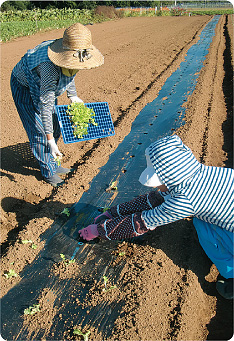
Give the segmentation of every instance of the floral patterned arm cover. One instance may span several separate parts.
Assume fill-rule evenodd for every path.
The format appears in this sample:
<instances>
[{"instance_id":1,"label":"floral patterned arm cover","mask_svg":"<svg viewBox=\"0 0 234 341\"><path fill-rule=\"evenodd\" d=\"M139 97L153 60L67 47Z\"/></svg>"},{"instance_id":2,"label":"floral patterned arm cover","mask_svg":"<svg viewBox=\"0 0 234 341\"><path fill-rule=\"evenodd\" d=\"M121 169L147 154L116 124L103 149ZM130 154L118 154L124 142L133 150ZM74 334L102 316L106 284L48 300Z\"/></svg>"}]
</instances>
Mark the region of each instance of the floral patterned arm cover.
<instances>
[{"instance_id":1,"label":"floral patterned arm cover","mask_svg":"<svg viewBox=\"0 0 234 341\"><path fill-rule=\"evenodd\" d=\"M113 240L121 240L130 238L138 236L143 234L149 231L146 227L144 222L141 216L141 211L151 209L161 204L164 200L158 192L154 191L148 194L140 196L133 200L116 206L108 210L113 217L113 219L106 220L98 224L97 227L99 235L102 239Z\"/></svg>"},{"instance_id":2,"label":"floral patterned arm cover","mask_svg":"<svg viewBox=\"0 0 234 341\"><path fill-rule=\"evenodd\" d=\"M160 195L158 191L152 191L148 194L147 194L139 196L131 201L123 203L122 204L111 207L108 211L112 216L113 217L123 217L130 214L143 211L152 209L157 206L161 205L164 201L163 197Z\"/></svg>"},{"instance_id":3,"label":"floral patterned arm cover","mask_svg":"<svg viewBox=\"0 0 234 341\"><path fill-rule=\"evenodd\" d=\"M141 217L141 213L134 213L136 214L128 215L122 218L118 217L111 219L105 221L97 225L97 229L100 237L103 239L110 240L121 240L130 238L138 236L145 233L149 231L145 226L145 225Z\"/></svg>"}]
</instances>

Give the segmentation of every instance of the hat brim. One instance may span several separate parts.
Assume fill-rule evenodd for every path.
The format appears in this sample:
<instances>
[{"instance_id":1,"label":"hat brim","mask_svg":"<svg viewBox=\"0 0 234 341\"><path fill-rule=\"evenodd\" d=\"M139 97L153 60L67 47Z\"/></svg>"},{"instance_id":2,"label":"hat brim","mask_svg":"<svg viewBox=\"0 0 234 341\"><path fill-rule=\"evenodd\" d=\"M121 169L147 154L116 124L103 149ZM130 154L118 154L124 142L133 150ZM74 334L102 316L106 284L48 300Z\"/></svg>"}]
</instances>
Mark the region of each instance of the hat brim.
<instances>
[{"instance_id":1,"label":"hat brim","mask_svg":"<svg viewBox=\"0 0 234 341\"><path fill-rule=\"evenodd\" d=\"M93 45L91 46L91 50L90 52L92 56L91 58L86 60L85 58L83 62L82 62L75 56L74 55L75 51L71 50L64 50L62 44L63 40L62 38L54 41L48 48L48 56L49 58L55 65L69 69L89 69L98 67L104 64L104 57L97 48Z\"/></svg>"},{"instance_id":2,"label":"hat brim","mask_svg":"<svg viewBox=\"0 0 234 341\"><path fill-rule=\"evenodd\" d=\"M162 183L159 178L155 172L154 168L150 167L147 167L141 174L139 180L140 183L145 186L150 187L156 187L162 185Z\"/></svg>"}]
</instances>

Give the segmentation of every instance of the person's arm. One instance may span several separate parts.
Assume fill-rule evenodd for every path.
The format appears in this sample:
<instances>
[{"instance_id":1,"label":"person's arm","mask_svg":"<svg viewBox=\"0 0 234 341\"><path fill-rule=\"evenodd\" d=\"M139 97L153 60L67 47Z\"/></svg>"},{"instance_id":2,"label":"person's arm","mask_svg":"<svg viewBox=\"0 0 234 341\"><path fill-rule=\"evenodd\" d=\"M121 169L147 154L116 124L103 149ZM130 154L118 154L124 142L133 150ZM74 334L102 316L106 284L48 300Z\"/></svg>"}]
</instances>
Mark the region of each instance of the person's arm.
<instances>
[{"instance_id":1,"label":"person's arm","mask_svg":"<svg viewBox=\"0 0 234 341\"><path fill-rule=\"evenodd\" d=\"M77 97L77 93L75 83L75 78L73 78L73 79L70 83L67 89L67 97L69 98L73 97Z\"/></svg>"},{"instance_id":2,"label":"person's arm","mask_svg":"<svg viewBox=\"0 0 234 341\"><path fill-rule=\"evenodd\" d=\"M62 156L62 154L59 150L55 142L53 135L53 122L52 113L54 109L55 101L56 97L55 96L56 87L59 80L59 72L57 67L52 63L44 62L38 66L38 71L40 75L41 82L40 87L40 101L39 106L41 115L42 123L50 149L50 151L54 158L56 159L57 156Z\"/></svg>"},{"instance_id":3,"label":"person's arm","mask_svg":"<svg viewBox=\"0 0 234 341\"><path fill-rule=\"evenodd\" d=\"M46 135L50 136L53 135L53 121L52 114L54 107L56 98L55 93L58 81L59 81L59 72L57 67L53 63L47 62L39 64L38 69L40 76L41 83L40 84L40 101L39 106L43 127Z\"/></svg>"},{"instance_id":4,"label":"person's arm","mask_svg":"<svg viewBox=\"0 0 234 341\"><path fill-rule=\"evenodd\" d=\"M133 213L145 211L143 210L149 210L161 204L164 200L158 191L151 191L150 193L139 196L132 200L131 201L116 205L110 208L104 213L101 214L94 219L94 223L96 224L105 220L117 217L122 217Z\"/></svg>"},{"instance_id":5,"label":"person's arm","mask_svg":"<svg viewBox=\"0 0 234 341\"><path fill-rule=\"evenodd\" d=\"M187 197L181 194L176 195L178 196L171 196L160 205L150 210L146 210L142 212L142 218L148 230L153 230L159 226L168 224L182 219L188 217L193 216L195 213L194 209Z\"/></svg>"},{"instance_id":6,"label":"person's arm","mask_svg":"<svg viewBox=\"0 0 234 341\"><path fill-rule=\"evenodd\" d=\"M102 239L115 240L119 240L128 239L134 237L139 236L149 231L146 227L144 222L141 217L141 213L138 213L140 212L129 215L128 215L122 218L118 217L104 221L104 222L97 224L97 228L98 236L102 238Z\"/></svg>"},{"instance_id":7,"label":"person's arm","mask_svg":"<svg viewBox=\"0 0 234 341\"><path fill-rule=\"evenodd\" d=\"M83 100L78 97L77 94L75 83L75 79L73 77L73 79L69 85L69 87L67 89L67 97L70 99L71 103L76 102L80 103L84 103Z\"/></svg>"},{"instance_id":8,"label":"person's arm","mask_svg":"<svg viewBox=\"0 0 234 341\"><path fill-rule=\"evenodd\" d=\"M112 217L121 217L138 212L141 212L145 210L149 210L163 203L164 201L163 197L160 194L156 189L155 191L151 191L150 193L139 196L132 200L112 207L108 210Z\"/></svg>"},{"instance_id":9,"label":"person's arm","mask_svg":"<svg viewBox=\"0 0 234 341\"><path fill-rule=\"evenodd\" d=\"M177 197L172 197L158 205L155 208L141 212L131 214L124 217L117 217L100 222L96 226L96 235L104 239L115 240L120 240L135 237L154 229L159 226L168 224L190 216L194 215L194 210L192 206L186 197L180 195Z\"/></svg>"}]
</instances>

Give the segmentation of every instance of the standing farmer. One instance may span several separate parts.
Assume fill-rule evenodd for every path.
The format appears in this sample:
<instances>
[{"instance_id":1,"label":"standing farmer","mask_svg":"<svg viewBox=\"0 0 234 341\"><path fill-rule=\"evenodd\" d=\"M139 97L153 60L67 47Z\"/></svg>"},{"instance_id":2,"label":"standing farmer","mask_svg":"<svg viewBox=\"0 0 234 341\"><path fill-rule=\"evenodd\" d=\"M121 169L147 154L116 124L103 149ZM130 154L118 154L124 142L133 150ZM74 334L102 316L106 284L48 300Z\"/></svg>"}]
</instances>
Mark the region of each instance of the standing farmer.
<instances>
[{"instance_id":1,"label":"standing farmer","mask_svg":"<svg viewBox=\"0 0 234 341\"><path fill-rule=\"evenodd\" d=\"M89 29L81 24L77 23L69 27L64 32L63 38L55 40L45 41L40 44L26 53L13 69L11 77L11 88L14 101L24 127L27 133L32 151L39 163L40 169L44 180L53 186L58 186L64 183L58 174L67 174L72 170L57 165L56 158L62 156L56 143L61 133L54 107L57 102L57 97L67 91L67 95L71 102L84 102L77 95L74 79L77 72L81 69L89 69L97 67L104 63L104 58L100 52L92 45L91 33Z\"/></svg>"},{"instance_id":2,"label":"standing farmer","mask_svg":"<svg viewBox=\"0 0 234 341\"><path fill-rule=\"evenodd\" d=\"M122 239L135 237L155 229L159 226L168 224L193 215L193 223L196 229L200 243L207 255L216 266L221 276L216 285L217 289L222 296L228 299L233 299L234 257L233 247L234 235L234 169L206 166L198 162L188 147L184 145L179 137L175 135L163 138L151 144L146 150L147 167L141 175L139 180L144 186L157 187L159 191L152 191L148 194L140 196L131 201L112 207L106 212L95 218L94 223L79 231L83 239L90 240L98 236L106 240Z\"/></svg>"}]
</instances>

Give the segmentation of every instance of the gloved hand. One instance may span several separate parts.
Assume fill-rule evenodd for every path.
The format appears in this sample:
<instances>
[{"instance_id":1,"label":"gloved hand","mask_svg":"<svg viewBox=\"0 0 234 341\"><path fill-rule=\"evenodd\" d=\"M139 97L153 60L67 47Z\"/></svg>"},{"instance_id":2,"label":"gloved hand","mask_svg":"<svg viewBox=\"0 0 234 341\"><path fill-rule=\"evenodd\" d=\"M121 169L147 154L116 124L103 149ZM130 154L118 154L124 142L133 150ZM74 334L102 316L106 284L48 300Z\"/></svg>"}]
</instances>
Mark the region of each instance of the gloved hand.
<instances>
[{"instance_id":1,"label":"gloved hand","mask_svg":"<svg viewBox=\"0 0 234 341\"><path fill-rule=\"evenodd\" d=\"M50 148L50 152L54 158L55 160L58 156L62 157L63 155L59 150L55 142L54 138L53 138L49 140L47 140L47 141Z\"/></svg>"},{"instance_id":2,"label":"gloved hand","mask_svg":"<svg viewBox=\"0 0 234 341\"><path fill-rule=\"evenodd\" d=\"M84 103L83 100L80 99L80 98L76 96L72 96L71 98L70 96L71 103L75 102Z\"/></svg>"},{"instance_id":3,"label":"gloved hand","mask_svg":"<svg viewBox=\"0 0 234 341\"><path fill-rule=\"evenodd\" d=\"M98 235L97 224L93 224L91 225L90 225L85 228L84 228L79 231L78 232L83 239L89 241L97 237L98 237L99 233Z\"/></svg>"},{"instance_id":4,"label":"gloved hand","mask_svg":"<svg viewBox=\"0 0 234 341\"><path fill-rule=\"evenodd\" d=\"M111 219L112 219L112 216L108 213L110 212L105 211L107 212L102 213L96 217L94 219L94 223L97 224L102 221L104 220Z\"/></svg>"}]
</instances>

